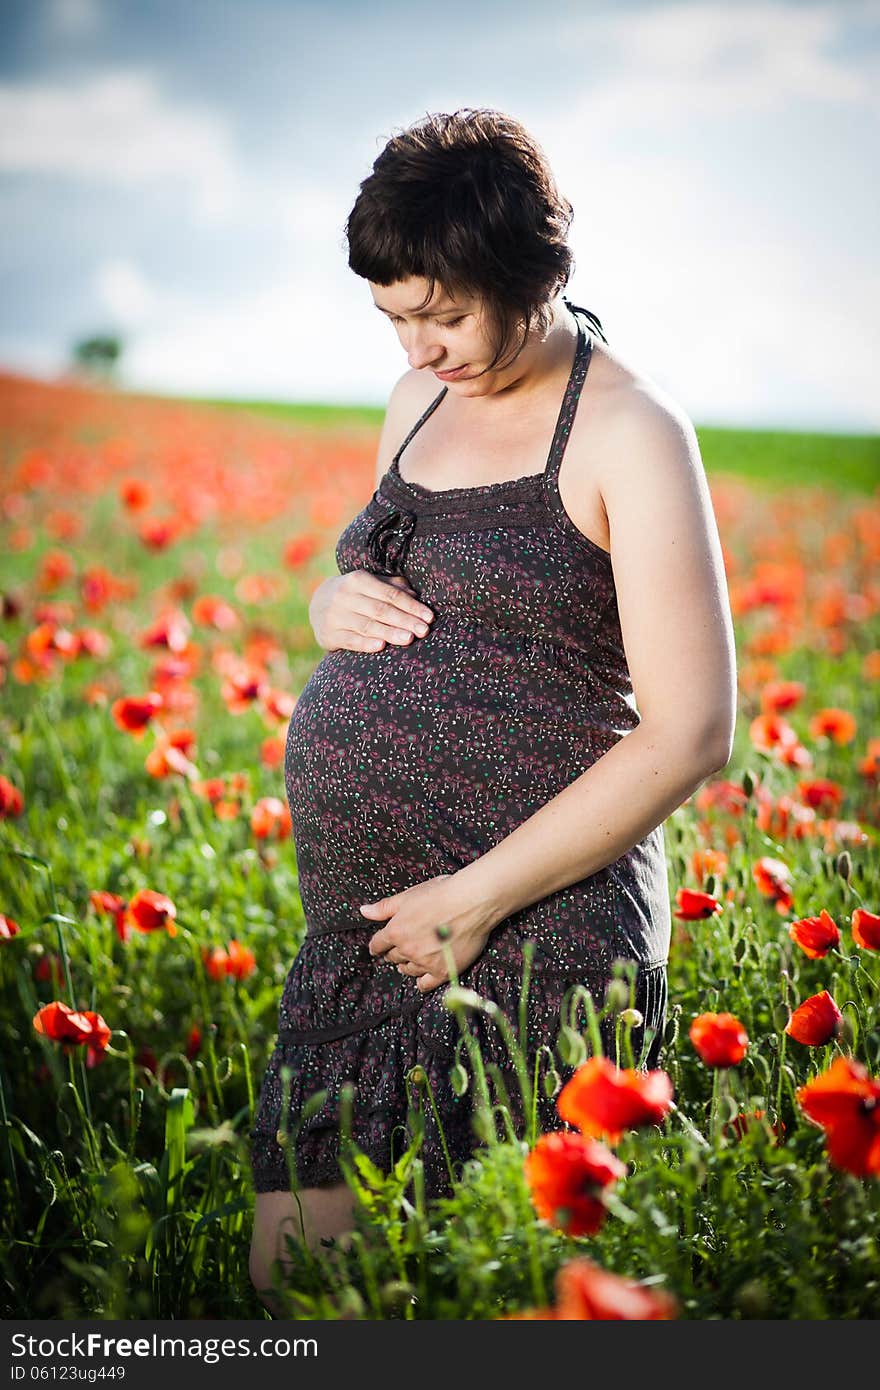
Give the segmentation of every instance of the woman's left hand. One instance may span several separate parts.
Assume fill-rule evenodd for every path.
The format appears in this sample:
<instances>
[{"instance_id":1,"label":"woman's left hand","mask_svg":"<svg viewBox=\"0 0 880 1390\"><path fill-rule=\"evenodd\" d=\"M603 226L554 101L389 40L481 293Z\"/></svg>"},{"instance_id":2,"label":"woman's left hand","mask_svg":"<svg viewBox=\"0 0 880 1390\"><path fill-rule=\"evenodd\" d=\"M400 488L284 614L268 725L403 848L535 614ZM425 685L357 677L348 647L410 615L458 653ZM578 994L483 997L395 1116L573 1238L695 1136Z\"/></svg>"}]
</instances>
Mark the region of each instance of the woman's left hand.
<instances>
[{"instance_id":1,"label":"woman's left hand","mask_svg":"<svg viewBox=\"0 0 880 1390\"><path fill-rule=\"evenodd\" d=\"M460 974L482 953L492 929L500 920L498 913L486 902L475 901L470 887L466 894L457 874L443 874L373 903L359 906L363 916L390 920L370 939L369 952L397 965L400 971L415 978L420 992L429 991L450 980L445 951L451 952L456 972ZM439 927L447 927L449 935L442 941L438 936Z\"/></svg>"}]
</instances>

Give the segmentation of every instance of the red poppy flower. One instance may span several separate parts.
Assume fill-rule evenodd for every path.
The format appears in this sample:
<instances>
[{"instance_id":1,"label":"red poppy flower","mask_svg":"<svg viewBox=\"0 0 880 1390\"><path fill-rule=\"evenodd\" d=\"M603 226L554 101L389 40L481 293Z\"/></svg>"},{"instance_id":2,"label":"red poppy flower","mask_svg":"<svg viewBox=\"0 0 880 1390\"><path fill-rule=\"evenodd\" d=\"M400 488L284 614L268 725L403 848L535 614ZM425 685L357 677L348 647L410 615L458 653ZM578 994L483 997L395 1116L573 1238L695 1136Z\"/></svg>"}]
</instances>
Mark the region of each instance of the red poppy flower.
<instances>
[{"instance_id":1,"label":"red poppy flower","mask_svg":"<svg viewBox=\"0 0 880 1390\"><path fill-rule=\"evenodd\" d=\"M672 1082L665 1072L659 1070L646 1073L618 1068L605 1057L594 1056L578 1068L557 1097L557 1109L560 1117L586 1134L603 1136L611 1143L616 1143L625 1131L647 1125L659 1125L670 1109L673 1092Z\"/></svg>"},{"instance_id":2,"label":"red poppy flower","mask_svg":"<svg viewBox=\"0 0 880 1390\"><path fill-rule=\"evenodd\" d=\"M864 949L875 950L880 950L880 916L867 911L861 908L856 908L852 915L851 924L853 938L857 945Z\"/></svg>"},{"instance_id":3,"label":"red poppy flower","mask_svg":"<svg viewBox=\"0 0 880 1390\"><path fill-rule=\"evenodd\" d=\"M195 744L195 733L190 729L179 729L160 738L145 760L145 769L153 778L161 779L176 773L193 780L199 775L191 759Z\"/></svg>"},{"instance_id":4,"label":"red poppy flower","mask_svg":"<svg viewBox=\"0 0 880 1390\"><path fill-rule=\"evenodd\" d=\"M119 495L125 507L131 511L143 509L150 501L150 488L138 479L127 479L120 484Z\"/></svg>"},{"instance_id":5,"label":"red poppy flower","mask_svg":"<svg viewBox=\"0 0 880 1390\"><path fill-rule=\"evenodd\" d=\"M201 1030L198 1025L193 1025L188 1035L185 1051L186 1055L189 1060L193 1060L200 1050L202 1042L202 1035Z\"/></svg>"},{"instance_id":6,"label":"red poppy flower","mask_svg":"<svg viewBox=\"0 0 880 1390\"><path fill-rule=\"evenodd\" d=\"M797 1090L797 1099L805 1114L825 1131L829 1159L833 1165L861 1177L880 1174L880 1081L871 1078L863 1065L853 1059L838 1057L827 1071Z\"/></svg>"},{"instance_id":7,"label":"red poppy flower","mask_svg":"<svg viewBox=\"0 0 880 1390\"><path fill-rule=\"evenodd\" d=\"M255 835L262 840L271 836L278 840L283 840L291 834L292 824L289 805L279 798L268 796L262 798L255 804L251 814L251 827Z\"/></svg>"},{"instance_id":8,"label":"red poppy flower","mask_svg":"<svg viewBox=\"0 0 880 1390\"><path fill-rule=\"evenodd\" d=\"M769 681L761 691L761 701L762 709L766 712L780 713L784 710L792 708L800 702L805 693L805 685L799 682L782 680Z\"/></svg>"},{"instance_id":9,"label":"red poppy flower","mask_svg":"<svg viewBox=\"0 0 880 1390\"><path fill-rule=\"evenodd\" d=\"M53 1040L79 1043L89 1036L92 1030L89 1022L82 1013L59 1001L53 1001L40 1009L33 1019L33 1026L37 1032Z\"/></svg>"},{"instance_id":10,"label":"red poppy flower","mask_svg":"<svg viewBox=\"0 0 880 1390\"><path fill-rule=\"evenodd\" d=\"M63 976L63 965L60 957L54 953L48 953L39 958L34 967L34 979L42 983L51 982L56 988L60 988Z\"/></svg>"},{"instance_id":11,"label":"red poppy flower","mask_svg":"<svg viewBox=\"0 0 880 1390\"><path fill-rule=\"evenodd\" d=\"M126 697L115 700L111 707L111 714L118 727L138 738L142 738L146 728L157 712L162 708L164 703L162 695L152 690L144 697Z\"/></svg>"},{"instance_id":12,"label":"red poppy flower","mask_svg":"<svg viewBox=\"0 0 880 1390\"><path fill-rule=\"evenodd\" d=\"M749 727L749 735L753 746L758 750L777 755L782 753L785 749L796 747L799 741L796 731L781 715L774 713L765 713L755 717Z\"/></svg>"},{"instance_id":13,"label":"red poppy flower","mask_svg":"<svg viewBox=\"0 0 880 1390\"><path fill-rule=\"evenodd\" d=\"M211 979L220 981L226 976L229 957L227 953L221 946L216 946L204 952L202 957L206 972Z\"/></svg>"},{"instance_id":14,"label":"red poppy flower","mask_svg":"<svg viewBox=\"0 0 880 1390\"><path fill-rule=\"evenodd\" d=\"M97 913L107 912L113 915L116 934L123 943L127 942L131 934L130 925L126 917L127 901L123 897L106 890L92 890L89 894L90 904Z\"/></svg>"},{"instance_id":15,"label":"red poppy flower","mask_svg":"<svg viewBox=\"0 0 880 1390\"><path fill-rule=\"evenodd\" d=\"M720 877L725 873L729 861L727 855L720 851L708 848L702 850L698 849L694 851L691 857L691 868L694 875L701 884L709 874Z\"/></svg>"},{"instance_id":16,"label":"red poppy flower","mask_svg":"<svg viewBox=\"0 0 880 1390\"><path fill-rule=\"evenodd\" d=\"M110 1040L111 1030L101 1015L93 1011L75 1011L60 1001L54 1001L40 1009L32 1020L35 1031L51 1039L69 1044L84 1045L88 1050L87 1064L92 1067L99 1061Z\"/></svg>"},{"instance_id":17,"label":"red poppy flower","mask_svg":"<svg viewBox=\"0 0 880 1390\"><path fill-rule=\"evenodd\" d=\"M246 978L256 970L256 958L251 950L232 939L227 950L220 946L216 946L202 954L206 972L211 979L220 980L226 976L242 979Z\"/></svg>"},{"instance_id":18,"label":"red poppy flower","mask_svg":"<svg viewBox=\"0 0 880 1390\"><path fill-rule=\"evenodd\" d=\"M880 738L868 739L866 754L857 761L857 770L862 777L872 780L880 779ZM880 658L880 651L876 654Z\"/></svg>"},{"instance_id":19,"label":"red poppy flower","mask_svg":"<svg viewBox=\"0 0 880 1390\"><path fill-rule=\"evenodd\" d=\"M239 616L229 603L220 596L212 595L202 595L194 601L192 612L193 620L197 624L214 627L217 631L230 631L236 629L240 624Z\"/></svg>"},{"instance_id":20,"label":"red poppy flower","mask_svg":"<svg viewBox=\"0 0 880 1390\"><path fill-rule=\"evenodd\" d=\"M671 1320L677 1317L679 1309L675 1298L666 1291L652 1289L604 1270L586 1258L578 1258L569 1261L559 1269L555 1282L556 1302L556 1318L562 1320Z\"/></svg>"},{"instance_id":21,"label":"red poppy flower","mask_svg":"<svg viewBox=\"0 0 880 1390\"><path fill-rule=\"evenodd\" d=\"M146 933L165 929L171 937L176 936L177 930L174 920L176 916L176 908L172 900L166 896L153 890L142 889L137 891L128 903L127 915L137 930Z\"/></svg>"},{"instance_id":22,"label":"red poppy flower","mask_svg":"<svg viewBox=\"0 0 880 1390\"><path fill-rule=\"evenodd\" d=\"M292 568L299 568L316 553L318 544L315 536L310 533L302 533L291 538L285 545L283 552L283 561L286 566Z\"/></svg>"},{"instance_id":23,"label":"red poppy flower","mask_svg":"<svg viewBox=\"0 0 880 1390\"><path fill-rule=\"evenodd\" d=\"M781 840L786 838L803 839L812 834L816 819L816 811L784 794L775 799L768 793L762 791L759 795L759 803L756 821L758 828L766 832L772 839Z\"/></svg>"},{"instance_id":24,"label":"red poppy flower","mask_svg":"<svg viewBox=\"0 0 880 1390\"><path fill-rule=\"evenodd\" d=\"M688 921L708 918L724 910L721 902L710 894L685 888L679 888L676 895L676 908L673 915L679 919Z\"/></svg>"},{"instance_id":25,"label":"red poppy flower","mask_svg":"<svg viewBox=\"0 0 880 1390\"><path fill-rule=\"evenodd\" d=\"M162 615L143 632L139 639L139 645L143 648L161 647L175 653L185 652L187 648L191 629L190 624L184 613L178 610L170 610Z\"/></svg>"},{"instance_id":26,"label":"red poppy flower","mask_svg":"<svg viewBox=\"0 0 880 1390\"><path fill-rule=\"evenodd\" d=\"M237 940L232 939L229 944L226 973L238 979L245 979L256 970L256 959L254 953L248 948L241 945Z\"/></svg>"},{"instance_id":27,"label":"red poppy flower","mask_svg":"<svg viewBox=\"0 0 880 1390\"><path fill-rule=\"evenodd\" d=\"M716 807L724 812L738 816L743 814L748 803L748 798L741 786L729 780L721 779L703 785L695 794L695 807L701 811Z\"/></svg>"},{"instance_id":28,"label":"red poppy flower","mask_svg":"<svg viewBox=\"0 0 880 1390\"><path fill-rule=\"evenodd\" d=\"M567 1132L554 1132L541 1136L525 1160L525 1172L534 1206L539 1216L573 1236L595 1234L600 1228L607 1212L601 1194L627 1172L625 1166L600 1142Z\"/></svg>"},{"instance_id":29,"label":"red poppy flower","mask_svg":"<svg viewBox=\"0 0 880 1390\"><path fill-rule=\"evenodd\" d=\"M783 913L788 911L793 900L791 889L791 873L787 865L782 861L765 855L752 865L752 877L760 892L773 900L777 910Z\"/></svg>"},{"instance_id":30,"label":"red poppy flower","mask_svg":"<svg viewBox=\"0 0 880 1390\"><path fill-rule=\"evenodd\" d=\"M813 779L812 781L798 783L798 793L805 804L815 809L822 814L831 815L835 814L842 804L844 796L843 788L837 783L826 779Z\"/></svg>"},{"instance_id":31,"label":"red poppy flower","mask_svg":"<svg viewBox=\"0 0 880 1390\"><path fill-rule=\"evenodd\" d=\"M745 1055L749 1042L747 1032L739 1020L731 1013L704 1013L695 1018L689 1031L690 1039L703 1062L709 1067L728 1067L739 1063Z\"/></svg>"},{"instance_id":32,"label":"red poppy flower","mask_svg":"<svg viewBox=\"0 0 880 1390\"><path fill-rule=\"evenodd\" d=\"M856 721L850 712L839 708L826 708L816 713L809 721L809 730L813 737L825 736L841 746L852 741L857 731Z\"/></svg>"},{"instance_id":33,"label":"red poppy flower","mask_svg":"<svg viewBox=\"0 0 880 1390\"><path fill-rule=\"evenodd\" d=\"M842 1014L828 990L818 994L807 999L791 1014L784 1031L796 1041L809 1046L821 1046L828 1042L839 1033L842 1020Z\"/></svg>"},{"instance_id":34,"label":"red poppy flower","mask_svg":"<svg viewBox=\"0 0 880 1390\"><path fill-rule=\"evenodd\" d=\"M158 551L164 549L172 543L181 531L181 524L173 519L154 518L146 520L139 526L137 534L144 545L151 549Z\"/></svg>"},{"instance_id":35,"label":"red poppy flower","mask_svg":"<svg viewBox=\"0 0 880 1390\"><path fill-rule=\"evenodd\" d=\"M20 925L12 918L0 913L0 940L10 940L20 932Z\"/></svg>"},{"instance_id":36,"label":"red poppy flower","mask_svg":"<svg viewBox=\"0 0 880 1390\"><path fill-rule=\"evenodd\" d=\"M818 917L808 917L790 924L789 931L792 940L811 958L822 958L833 948L839 945L841 938L840 931L827 911L823 909Z\"/></svg>"},{"instance_id":37,"label":"red poppy flower","mask_svg":"<svg viewBox=\"0 0 880 1390\"><path fill-rule=\"evenodd\" d=\"M21 815L24 808L24 801L22 792L6 777L0 774L0 819Z\"/></svg>"},{"instance_id":38,"label":"red poppy flower","mask_svg":"<svg viewBox=\"0 0 880 1390\"><path fill-rule=\"evenodd\" d=\"M232 671L221 685L221 694L230 714L237 715L247 710L256 702L262 700L270 688L269 683L263 671L243 665Z\"/></svg>"}]
</instances>

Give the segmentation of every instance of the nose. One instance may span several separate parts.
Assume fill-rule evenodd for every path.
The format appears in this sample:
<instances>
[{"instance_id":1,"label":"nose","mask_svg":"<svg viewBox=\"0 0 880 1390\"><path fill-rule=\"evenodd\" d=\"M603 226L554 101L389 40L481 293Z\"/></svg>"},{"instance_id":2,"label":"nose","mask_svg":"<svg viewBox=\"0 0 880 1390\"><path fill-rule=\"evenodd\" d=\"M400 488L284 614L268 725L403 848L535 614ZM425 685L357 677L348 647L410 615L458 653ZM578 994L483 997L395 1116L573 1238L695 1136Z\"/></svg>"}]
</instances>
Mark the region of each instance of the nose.
<instances>
[{"instance_id":1,"label":"nose","mask_svg":"<svg viewBox=\"0 0 880 1390\"><path fill-rule=\"evenodd\" d=\"M407 354L409 365L414 369L418 370L438 362L442 359L443 348L436 343L431 343L430 338L431 328L427 327L424 329L410 328L408 332L408 343Z\"/></svg>"}]
</instances>

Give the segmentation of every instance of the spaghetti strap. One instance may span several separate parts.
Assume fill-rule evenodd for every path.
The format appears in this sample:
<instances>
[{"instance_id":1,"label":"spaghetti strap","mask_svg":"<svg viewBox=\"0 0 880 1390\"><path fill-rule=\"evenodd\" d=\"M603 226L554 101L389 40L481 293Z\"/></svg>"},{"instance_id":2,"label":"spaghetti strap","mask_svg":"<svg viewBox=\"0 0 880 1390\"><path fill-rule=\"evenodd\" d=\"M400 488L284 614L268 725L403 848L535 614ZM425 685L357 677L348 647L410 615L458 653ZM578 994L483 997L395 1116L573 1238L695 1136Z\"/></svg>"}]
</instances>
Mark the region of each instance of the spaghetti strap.
<instances>
[{"instance_id":1,"label":"spaghetti strap","mask_svg":"<svg viewBox=\"0 0 880 1390\"><path fill-rule=\"evenodd\" d=\"M592 337L579 316L584 312L563 296L563 301L572 313L577 326L577 343L570 373L559 411L544 471L545 480L552 481L558 474L570 433L592 352Z\"/></svg>"},{"instance_id":2,"label":"spaghetti strap","mask_svg":"<svg viewBox=\"0 0 880 1390\"><path fill-rule=\"evenodd\" d=\"M398 462L401 454L414 436L447 394L448 387L444 385L440 393L428 406L413 426L395 454L393 460L394 464Z\"/></svg>"}]
</instances>

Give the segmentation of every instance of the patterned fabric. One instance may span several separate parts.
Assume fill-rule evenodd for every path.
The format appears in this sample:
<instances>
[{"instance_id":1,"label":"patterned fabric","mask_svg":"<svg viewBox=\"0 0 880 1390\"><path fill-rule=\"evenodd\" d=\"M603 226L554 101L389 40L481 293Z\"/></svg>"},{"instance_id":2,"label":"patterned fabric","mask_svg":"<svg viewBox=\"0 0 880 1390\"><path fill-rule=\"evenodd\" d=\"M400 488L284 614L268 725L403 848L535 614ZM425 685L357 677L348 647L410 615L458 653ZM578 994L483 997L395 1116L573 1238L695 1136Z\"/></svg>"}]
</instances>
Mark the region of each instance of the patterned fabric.
<instances>
[{"instance_id":1,"label":"patterned fabric","mask_svg":"<svg viewBox=\"0 0 880 1390\"><path fill-rule=\"evenodd\" d=\"M288 728L284 769L307 932L281 994L278 1038L267 1069L252 1135L252 1165L257 1192L288 1188L286 1155L275 1138L282 1122L281 1066L293 1069L288 1117L299 1183L305 1187L339 1182L339 1088L353 1082L352 1136L385 1171L406 1142L407 1072L418 1063L425 1068L443 1128L442 1139L428 1105L423 1156L428 1195L449 1190L443 1138L455 1169L474 1151L473 1085L459 1098L449 1083L462 1029L442 1004L443 988L421 995L412 979L368 952L369 939L384 923L364 919L357 907L459 868L485 854L640 723L624 652L610 554L580 532L564 508L558 485L559 470L591 356L593 315L565 300L579 326L577 347L544 471L515 480L436 491L402 478L399 464L404 448L448 393L446 386L415 423L369 503L341 534L335 555L340 574L360 567L381 575L402 574L435 615L427 635L377 652L331 651L324 656L299 697ZM579 982L600 1005L616 959L637 962L638 1005L649 1028L662 1030L671 921L663 829L660 825L613 864L522 909L501 922L460 982L496 1002L517 1025L525 940L536 942L526 1014L529 1054L555 1043L565 991ZM470 1024L487 1059L510 1075L510 1061L497 1027L476 1016ZM327 1099L297 1130L297 1119L310 1094L327 1089ZM540 1100L541 1128L561 1128L553 1100Z\"/></svg>"}]
</instances>

